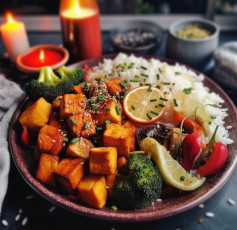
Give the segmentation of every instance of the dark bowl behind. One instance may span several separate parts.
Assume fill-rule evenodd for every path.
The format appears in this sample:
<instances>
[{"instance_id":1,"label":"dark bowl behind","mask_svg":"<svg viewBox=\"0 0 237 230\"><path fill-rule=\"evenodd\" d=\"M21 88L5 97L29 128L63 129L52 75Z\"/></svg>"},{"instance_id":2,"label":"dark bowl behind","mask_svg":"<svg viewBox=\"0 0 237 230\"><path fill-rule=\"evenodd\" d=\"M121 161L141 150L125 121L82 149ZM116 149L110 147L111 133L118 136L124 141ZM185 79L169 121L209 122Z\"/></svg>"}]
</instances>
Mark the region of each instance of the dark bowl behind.
<instances>
[{"instance_id":1,"label":"dark bowl behind","mask_svg":"<svg viewBox=\"0 0 237 230\"><path fill-rule=\"evenodd\" d=\"M214 175L207 178L206 182L199 188L190 192L183 192L176 196L170 197L167 199L163 199L162 202L156 202L151 206L144 209L132 211L130 210L119 210L115 211L108 207L105 207L101 210L94 209L72 201L65 195L58 190L47 186L42 183L35 178L36 165L32 151L32 149L28 150L22 146L20 139L21 129L19 122L19 117L24 110L27 102L26 98L15 112L10 123L9 130L9 143L12 157L18 170L26 182L39 194L54 204L77 214L89 217L112 221L126 221L133 222L153 220L161 219L170 216L186 211L205 201L221 189L230 178L234 171L237 165L237 116L236 108L225 92L215 83L207 77L205 77L204 84L212 90L220 95L225 101L224 105L228 110L228 117L225 125L231 125L233 128L229 131L231 140L232 139L236 142L228 146L229 154L227 161L223 169ZM73 65L70 67L82 66L86 64L92 67L99 64L105 58L114 58L116 55L107 55L105 56L83 61ZM164 61L173 66L176 62L168 59L142 55L147 59L155 58L161 61ZM192 69L195 73L200 74L197 70Z\"/></svg>"},{"instance_id":2,"label":"dark bowl behind","mask_svg":"<svg viewBox=\"0 0 237 230\"><path fill-rule=\"evenodd\" d=\"M110 37L114 46L116 52L134 53L141 54L147 54L151 55L156 53L161 44L163 35L163 31L161 27L158 25L152 22L148 21L131 21L129 22L121 25L112 30L110 34ZM134 47L136 48L126 46L119 44L117 44L114 40L116 35L122 33L129 31L135 29L140 29L148 31L154 34L156 38L156 42L152 44L141 47Z\"/></svg>"}]
</instances>

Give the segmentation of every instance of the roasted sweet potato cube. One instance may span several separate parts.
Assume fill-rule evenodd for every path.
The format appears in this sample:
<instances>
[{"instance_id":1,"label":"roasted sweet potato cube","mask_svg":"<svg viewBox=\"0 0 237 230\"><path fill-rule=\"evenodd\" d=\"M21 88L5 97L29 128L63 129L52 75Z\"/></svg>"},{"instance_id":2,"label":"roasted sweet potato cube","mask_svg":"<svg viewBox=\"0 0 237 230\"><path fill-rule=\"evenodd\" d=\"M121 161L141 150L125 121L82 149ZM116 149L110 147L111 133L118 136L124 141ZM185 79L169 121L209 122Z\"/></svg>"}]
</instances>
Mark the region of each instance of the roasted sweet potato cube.
<instances>
[{"instance_id":1,"label":"roasted sweet potato cube","mask_svg":"<svg viewBox=\"0 0 237 230\"><path fill-rule=\"evenodd\" d=\"M89 158L89 172L92 174L114 174L117 168L117 149L114 147L96 147L98 148L94 148L90 149Z\"/></svg>"},{"instance_id":2,"label":"roasted sweet potato cube","mask_svg":"<svg viewBox=\"0 0 237 230\"><path fill-rule=\"evenodd\" d=\"M77 114L69 116L67 120L68 126L71 132L74 136L78 136L89 137L95 134L96 133L95 126L92 119L90 114L86 112L83 114Z\"/></svg>"},{"instance_id":3,"label":"roasted sweet potato cube","mask_svg":"<svg viewBox=\"0 0 237 230\"><path fill-rule=\"evenodd\" d=\"M56 180L60 185L66 193L70 194L74 194L75 189L80 181L84 176L86 172L86 168L84 164L86 160L82 158L74 158L76 159L69 158L65 158L60 161L58 166L56 170L55 171L55 176Z\"/></svg>"},{"instance_id":4,"label":"roasted sweet potato cube","mask_svg":"<svg viewBox=\"0 0 237 230\"><path fill-rule=\"evenodd\" d=\"M136 150L135 149L135 135L131 135L131 128L126 127L122 125L118 124L111 123L111 124L106 125L106 129L104 132L103 136L103 140L104 146L109 146L116 147L118 152L118 155L128 156L129 152Z\"/></svg>"},{"instance_id":5,"label":"roasted sweet potato cube","mask_svg":"<svg viewBox=\"0 0 237 230\"><path fill-rule=\"evenodd\" d=\"M60 108L60 106L63 96L60 96L56 97L52 103L53 108L55 109Z\"/></svg>"},{"instance_id":6,"label":"roasted sweet potato cube","mask_svg":"<svg viewBox=\"0 0 237 230\"><path fill-rule=\"evenodd\" d=\"M108 191L108 195L111 196L112 196L112 192L114 184L116 180L117 173L117 169L116 172L113 174L106 175L106 182Z\"/></svg>"},{"instance_id":7,"label":"roasted sweet potato cube","mask_svg":"<svg viewBox=\"0 0 237 230\"><path fill-rule=\"evenodd\" d=\"M66 151L66 155L69 156L76 157L89 158L89 150L95 146L88 140L82 137L81 137L79 141L73 144L71 142L68 146Z\"/></svg>"},{"instance_id":8,"label":"roasted sweet potato cube","mask_svg":"<svg viewBox=\"0 0 237 230\"><path fill-rule=\"evenodd\" d=\"M64 119L73 114L82 113L84 113L84 109L86 104L85 99L83 95L84 94L64 94L62 100L60 104L60 118Z\"/></svg>"},{"instance_id":9,"label":"roasted sweet potato cube","mask_svg":"<svg viewBox=\"0 0 237 230\"><path fill-rule=\"evenodd\" d=\"M91 175L87 176L81 180L77 187L78 193L79 191L81 201L91 207L94 208L100 209L103 208L106 203L107 197L107 193L105 176L99 175Z\"/></svg>"},{"instance_id":10,"label":"roasted sweet potato cube","mask_svg":"<svg viewBox=\"0 0 237 230\"><path fill-rule=\"evenodd\" d=\"M96 132L95 126L91 116L89 113L85 112L83 115L82 120L83 120L81 132L81 136L87 138L94 135Z\"/></svg>"},{"instance_id":11,"label":"roasted sweet potato cube","mask_svg":"<svg viewBox=\"0 0 237 230\"><path fill-rule=\"evenodd\" d=\"M19 119L19 123L20 122L22 126L26 126L29 129L39 128L46 124L49 120L52 108L51 104L47 102L44 98L39 98L39 99L26 109L22 114Z\"/></svg>"},{"instance_id":12,"label":"roasted sweet potato cube","mask_svg":"<svg viewBox=\"0 0 237 230\"><path fill-rule=\"evenodd\" d=\"M118 78L117 78L107 81L106 82L107 87L108 91L111 95L115 95L117 93L121 93L125 91L125 90L120 84L123 82Z\"/></svg>"},{"instance_id":13,"label":"roasted sweet potato cube","mask_svg":"<svg viewBox=\"0 0 237 230\"><path fill-rule=\"evenodd\" d=\"M45 184L51 185L55 185L55 181L54 174L53 174L58 166L59 158L58 156L54 156L49 154L42 153L40 157L38 168L36 174L36 178Z\"/></svg>"},{"instance_id":14,"label":"roasted sweet potato cube","mask_svg":"<svg viewBox=\"0 0 237 230\"><path fill-rule=\"evenodd\" d=\"M73 87L73 91L77 94L83 94L84 93L83 90L84 85L74 85Z\"/></svg>"},{"instance_id":15,"label":"roasted sweet potato cube","mask_svg":"<svg viewBox=\"0 0 237 230\"><path fill-rule=\"evenodd\" d=\"M57 128L52 126L46 125L44 125L40 130L39 132L37 144L40 152L48 153L54 155L58 155L61 151L63 147L63 143L64 137Z\"/></svg>"},{"instance_id":16,"label":"roasted sweet potato cube","mask_svg":"<svg viewBox=\"0 0 237 230\"><path fill-rule=\"evenodd\" d=\"M122 156L118 158L117 163L118 171L121 173L126 173L127 172L126 165L127 161L125 157L126 156Z\"/></svg>"},{"instance_id":17,"label":"roasted sweet potato cube","mask_svg":"<svg viewBox=\"0 0 237 230\"><path fill-rule=\"evenodd\" d=\"M111 99L106 102L106 106L103 107L97 114L93 115L93 119L94 121L97 126L101 126L104 125L106 120L109 120L111 124L112 123L121 123L122 121L122 110L120 110L120 114L118 114L116 110L116 106L118 106L118 103L115 101ZM107 109L108 108L110 109Z\"/></svg>"},{"instance_id":18,"label":"roasted sweet potato cube","mask_svg":"<svg viewBox=\"0 0 237 230\"><path fill-rule=\"evenodd\" d=\"M74 136L80 136L83 124L83 114L73 114L75 115L70 115L67 119L67 123L70 131L73 135Z\"/></svg>"}]
</instances>

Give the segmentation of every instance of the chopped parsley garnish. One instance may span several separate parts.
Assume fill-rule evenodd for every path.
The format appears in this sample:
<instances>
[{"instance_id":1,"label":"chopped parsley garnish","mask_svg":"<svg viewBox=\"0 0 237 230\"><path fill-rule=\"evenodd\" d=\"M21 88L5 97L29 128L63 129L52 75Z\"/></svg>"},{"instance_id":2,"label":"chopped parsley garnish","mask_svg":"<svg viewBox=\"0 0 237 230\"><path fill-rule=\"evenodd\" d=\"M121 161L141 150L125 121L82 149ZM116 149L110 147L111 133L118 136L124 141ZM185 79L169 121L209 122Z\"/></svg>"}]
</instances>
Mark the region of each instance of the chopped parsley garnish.
<instances>
[{"instance_id":1,"label":"chopped parsley garnish","mask_svg":"<svg viewBox=\"0 0 237 230\"><path fill-rule=\"evenodd\" d=\"M187 88L183 89L184 94L188 95L189 93L190 95L193 89L190 87L191 88Z\"/></svg>"}]
</instances>

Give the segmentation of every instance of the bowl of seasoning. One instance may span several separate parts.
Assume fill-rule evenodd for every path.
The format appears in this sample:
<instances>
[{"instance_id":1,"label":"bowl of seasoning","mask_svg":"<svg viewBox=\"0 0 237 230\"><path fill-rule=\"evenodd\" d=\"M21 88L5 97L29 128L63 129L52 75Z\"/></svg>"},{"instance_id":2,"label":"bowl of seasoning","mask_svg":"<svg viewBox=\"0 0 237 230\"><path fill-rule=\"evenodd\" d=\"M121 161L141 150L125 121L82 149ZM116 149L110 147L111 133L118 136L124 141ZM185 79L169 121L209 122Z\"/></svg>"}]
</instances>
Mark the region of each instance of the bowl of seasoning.
<instances>
[{"instance_id":1,"label":"bowl of seasoning","mask_svg":"<svg viewBox=\"0 0 237 230\"><path fill-rule=\"evenodd\" d=\"M188 20L184 19L173 23L169 28L167 41L166 46L166 56L171 59L178 60L176 61L182 62L195 68L204 68L209 62L213 56L214 52L218 46L219 38L219 26L215 23L211 21L202 19L192 20Z\"/></svg>"},{"instance_id":2,"label":"bowl of seasoning","mask_svg":"<svg viewBox=\"0 0 237 230\"><path fill-rule=\"evenodd\" d=\"M118 52L134 53L145 54L155 54L159 47L161 43L163 34L162 28L157 24L147 21L131 21L118 27L112 30L110 34L111 39L115 49Z\"/></svg>"}]
</instances>

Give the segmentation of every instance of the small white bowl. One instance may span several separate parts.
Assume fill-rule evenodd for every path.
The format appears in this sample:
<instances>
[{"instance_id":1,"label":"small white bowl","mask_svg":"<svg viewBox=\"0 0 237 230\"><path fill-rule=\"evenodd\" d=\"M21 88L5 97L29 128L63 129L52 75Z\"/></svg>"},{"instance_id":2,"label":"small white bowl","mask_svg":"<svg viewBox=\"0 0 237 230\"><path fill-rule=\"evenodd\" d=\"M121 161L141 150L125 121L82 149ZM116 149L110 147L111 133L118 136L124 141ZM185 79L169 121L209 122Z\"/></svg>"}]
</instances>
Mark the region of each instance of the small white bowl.
<instances>
[{"instance_id":1,"label":"small white bowl","mask_svg":"<svg viewBox=\"0 0 237 230\"><path fill-rule=\"evenodd\" d=\"M166 47L166 56L171 59L173 59L193 67L196 68L204 68L209 62L213 56L214 52L218 46L219 38L219 32L220 30L218 25L212 21L201 19L194 20L190 20L184 19L185 20L180 20L170 25ZM193 24L197 24L206 29L212 34L206 38L195 39L181 38L176 35L176 32L181 29L183 29L190 25L195 25Z\"/></svg>"}]
</instances>

